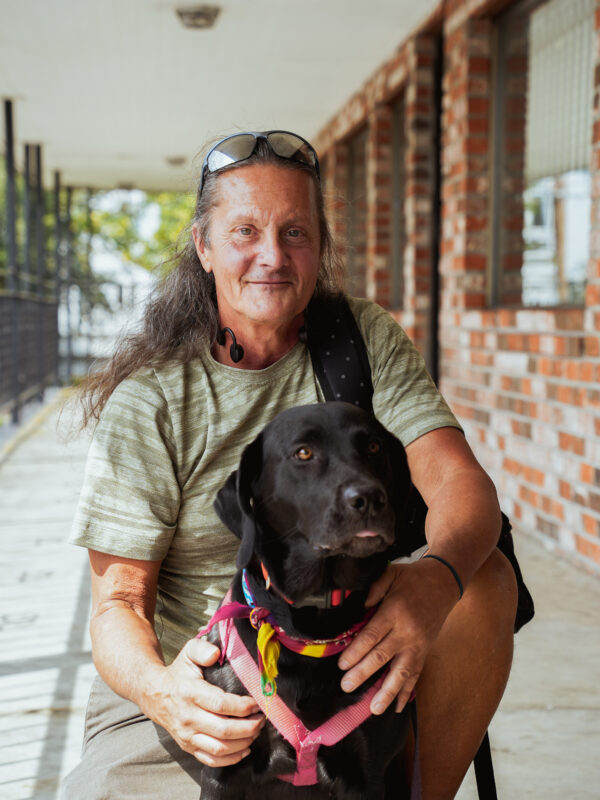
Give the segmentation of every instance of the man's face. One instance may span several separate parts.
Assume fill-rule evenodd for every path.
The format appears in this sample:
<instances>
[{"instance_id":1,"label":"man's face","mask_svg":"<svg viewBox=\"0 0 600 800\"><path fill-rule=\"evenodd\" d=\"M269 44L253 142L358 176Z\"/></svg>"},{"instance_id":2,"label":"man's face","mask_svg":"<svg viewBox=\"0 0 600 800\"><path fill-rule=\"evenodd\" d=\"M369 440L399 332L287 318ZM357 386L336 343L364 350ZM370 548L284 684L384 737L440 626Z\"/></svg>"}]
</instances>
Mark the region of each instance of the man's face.
<instances>
[{"instance_id":1,"label":"man's face","mask_svg":"<svg viewBox=\"0 0 600 800\"><path fill-rule=\"evenodd\" d=\"M218 179L218 202L211 212L208 242L201 239L198 230L194 228L194 238L198 255L204 269L214 274L221 326L232 327L236 333L263 325L271 329L289 326L305 309L314 291L320 260L320 230L314 186L310 176L303 172L270 164L252 164L223 173Z\"/></svg>"}]
</instances>

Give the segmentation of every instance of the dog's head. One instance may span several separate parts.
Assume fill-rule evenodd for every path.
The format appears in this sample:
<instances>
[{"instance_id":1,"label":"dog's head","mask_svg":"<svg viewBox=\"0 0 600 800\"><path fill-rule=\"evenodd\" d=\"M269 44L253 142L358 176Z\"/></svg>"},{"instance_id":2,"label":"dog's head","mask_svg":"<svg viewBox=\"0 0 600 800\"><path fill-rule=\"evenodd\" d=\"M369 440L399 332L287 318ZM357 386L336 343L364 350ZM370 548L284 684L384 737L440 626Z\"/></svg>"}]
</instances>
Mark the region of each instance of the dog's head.
<instances>
[{"instance_id":1,"label":"dog's head","mask_svg":"<svg viewBox=\"0 0 600 800\"><path fill-rule=\"evenodd\" d=\"M243 452L238 470L232 473L216 497L215 508L220 518L241 540L237 561L238 568L246 567L255 559L266 564L273 576L280 574L284 562L303 566L337 556L363 559L394 548L401 552L406 506L411 486L405 452L402 444L367 412L345 403L325 403L294 408L279 414Z\"/></svg>"}]
</instances>

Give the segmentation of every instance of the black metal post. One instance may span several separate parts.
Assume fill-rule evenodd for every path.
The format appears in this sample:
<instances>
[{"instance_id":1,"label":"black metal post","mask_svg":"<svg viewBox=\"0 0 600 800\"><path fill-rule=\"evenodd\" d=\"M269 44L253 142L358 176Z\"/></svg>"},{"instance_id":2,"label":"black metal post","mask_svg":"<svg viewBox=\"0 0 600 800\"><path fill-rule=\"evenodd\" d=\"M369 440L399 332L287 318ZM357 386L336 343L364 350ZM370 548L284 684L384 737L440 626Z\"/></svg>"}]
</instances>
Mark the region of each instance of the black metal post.
<instances>
[{"instance_id":1,"label":"black metal post","mask_svg":"<svg viewBox=\"0 0 600 800\"><path fill-rule=\"evenodd\" d=\"M19 356L19 338L18 277L16 231L16 200L14 144L13 109L12 101L5 99L4 106L6 179L7 263L7 287L11 295L10 299L11 317L11 366L10 375L13 398L11 417L13 423L18 423L20 415Z\"/></svg>"},{"instance_id":2,"label":"black metal post","mask_svg":"<svg viewBox=\"0 0 600 800\"><path fill-rule=\"evenodd\" d=\"M54 286L57 302L57 317L60 306L62 286L61 276L62 268L62 235L61 212L61 190L60 171L54 171L54 193L55 237L54 262ZM60 332L56 341L56 365L57 383L61 384L60 377Z\"/></svg>"},{"instance_id":3,"label":"black metal post","mask_svg":"<svg viewBox=\"0 0 600 800\"><path fill-rule=\"evenodd\" d=\"M44 228L43 224L44 212L44 201L42 167L42 148L38 143L35 147L35 231L36 235L37 287L38 302L37 309L38 357L38 382L40 386L39 397L43 400L47 371L46 342L45 327L46 317L45 290L46 274Z\"/></svg>"},{"instance_id":4,"label":"black metal post","mask_svg":"<svg viewBox=\"0 0 600 800\"><path fill-rule=\"evenodd\" d=\"M35 184L36 191L35 202L35 231L36 235L37 287L37 295L41 298L46 297L46 265L45 261L46 255L45 250L44 223L44 201L42 167L42 149L40 144L35 146L36 161Z\"/></svg>"},{"instance_id":5,"label":"black metal post","mask_svg":"<svg viewBox=\"0 0 600 800\"><path fill-rule=\"evenodd\" d=\"M71 215L72 187L67 187L66 198L65 229L66 246L65 295L66 342L67 346L66 351L66 363L67 383L70 385L72 377L72 344L71 321L70 295L71 283L72 249Z\"/></svg>"},{"instance_id":6,"label":"black metal post","mask_svg":"<svg viewBox=\"0 0 600 800\"><path fill-rule=\"evenodd\" d=\"M23 251L23 255L21 279L21 286L26 292L30 291L32 278L31 257L33 234L32 227L32 216L31 209L32 205L31 192L32 185L31 174L31 146L25 143L24 150L23 181L23 215L25 223L25 238Z\"/></svg>"},{"instance_id":7,"label":"black metal post","mask_svg":"<svg viewBox=\"0 0 600 800\"><path fill-rule=\"evenodd\" d=\"M92 333L93 303L93 289L92 268L91 264L92 256L93 223L92 212L92 202L93 193L92 189L88 188L86 196L87 227L86 258L86 280L85 284L86 294L85 302L87 317L87 338L86 369L88 369L93 360L92 355L92 345L93 337Z\"/></svg>"}]
</instances>

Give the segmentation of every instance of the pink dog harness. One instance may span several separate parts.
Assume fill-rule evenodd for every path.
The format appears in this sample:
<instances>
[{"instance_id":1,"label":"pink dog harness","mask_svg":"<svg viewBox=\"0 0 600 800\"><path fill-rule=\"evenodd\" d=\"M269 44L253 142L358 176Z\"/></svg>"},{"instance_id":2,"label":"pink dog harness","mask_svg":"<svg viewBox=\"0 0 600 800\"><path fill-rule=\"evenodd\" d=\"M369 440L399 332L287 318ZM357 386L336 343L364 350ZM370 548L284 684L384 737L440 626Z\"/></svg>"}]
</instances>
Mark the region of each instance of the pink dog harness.
<instances>
[{"instance_id":1,"label":"pink dog harness","mask_svg":"<svg viewBox=\"0 0 600 800\"><path fill-rule=\"evenodd\" d=\"M371 700L383 682L384 675L354 704L340 711L314 730L307 729L302 722L281 699L278 694L266 699L262 693L259 669L256 663L248 651L235 627L233 619L221 619L218 624L219 632L223 646L222 652L240 680L270 721L296 751L296 772L292 774L280 775L280 779L290 782L296 786L305 786L317 784L317 762L318 750L321 745L332 746L341 740L361 724L371 715L370 708Z\"/></svg>"},{"instance_id":2,"label":"pink dog harness","mask_svg":"<svg viewBox=\"0 0 600 800\"><path fill-rule=\"evenodd\" d=\"M215 613L206 627L199 631L198 638L204 635L217 623L222 645L219 663L227 660L244 687L255 700L265 715L296 752L296 772L278 777L299 787L317 784L317 759L319 747L335 745L371 716L370 707L371 700L382 684L385 674L378 679L357 702L343 709L314 730L309 730L284 702L261 677L261 670L246 648L234 624L234 618L247 618L258 631L262 623L272 619L266 609L256 607L250 593L246 585L244 589L249 605L231 602L231 589L227 594L222 605ZM328 643L322 642L316 649L320 657L341 652L353 637L366 623L375 609L345 634ZM315 656L315 648L306 648L304 643L287 636L282 629L276 626L277 636L288 647L296 652L305 654L310 649Z\"/></svg>"}]
</instances>

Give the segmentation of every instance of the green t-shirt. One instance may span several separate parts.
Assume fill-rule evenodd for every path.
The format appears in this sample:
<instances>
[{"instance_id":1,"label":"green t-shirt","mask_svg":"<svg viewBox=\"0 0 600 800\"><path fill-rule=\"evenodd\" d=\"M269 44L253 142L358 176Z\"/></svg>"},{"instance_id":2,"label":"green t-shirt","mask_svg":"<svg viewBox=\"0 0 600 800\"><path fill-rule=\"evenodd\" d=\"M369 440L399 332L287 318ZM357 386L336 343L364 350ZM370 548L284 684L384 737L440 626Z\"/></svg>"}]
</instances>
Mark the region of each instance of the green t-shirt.
<instances>
[{"instance_id":1,"label":"green t-shirt","mask_svg":"<svg viewBox=\"0 0 600 800\"><path fill-rule=\"evenodd\" d=\"M161 561L155 627L168 663L216 609L234 574L238 539L224 527L211 506L217 492L238 462L243 449L277 413L289 407L324 401L306 345L298 342L283 358L263 370L245 370L223 365L213 360L208 347L190 363L173 363L158 369L144 368L118 385L104 409L91 444L71 541L84 547L129 558ZM372 371L374 412L381 423L406 445L431 430L446 426L461 428L427 373L422 359L402 329L383 309L367 300L348 299L366 344Z\"/></svg>"}]
</instances>

